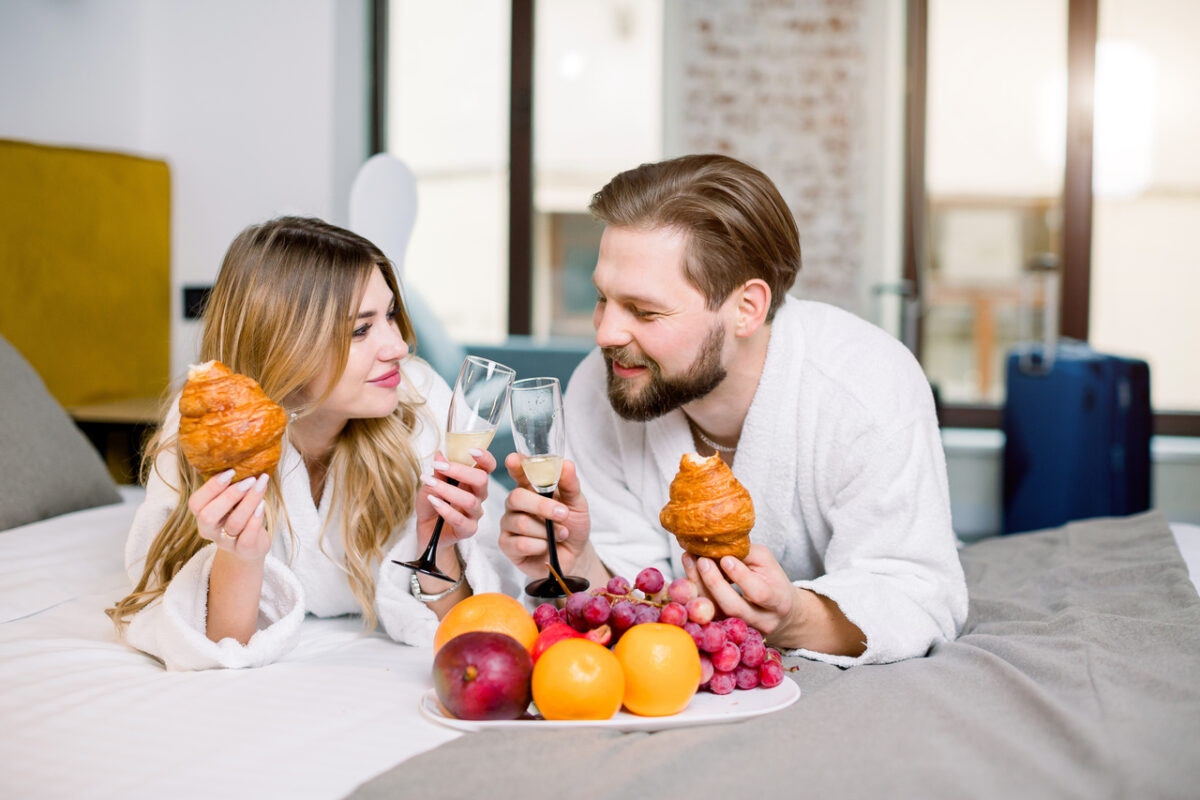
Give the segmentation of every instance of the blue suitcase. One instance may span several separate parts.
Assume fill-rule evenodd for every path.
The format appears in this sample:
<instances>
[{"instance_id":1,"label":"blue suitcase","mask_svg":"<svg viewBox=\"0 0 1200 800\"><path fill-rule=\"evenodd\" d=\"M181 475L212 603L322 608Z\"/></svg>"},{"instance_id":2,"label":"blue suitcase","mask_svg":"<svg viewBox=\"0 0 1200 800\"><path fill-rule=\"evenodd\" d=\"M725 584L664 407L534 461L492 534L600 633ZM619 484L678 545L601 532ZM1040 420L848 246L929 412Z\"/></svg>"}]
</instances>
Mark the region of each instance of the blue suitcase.
<instances>
[{"instance_id":1,"label":"blue suitcase","mask_svg":"<svg viewBox=\"0 0 1200 800\"><path fill-rule=\"evenodd\" d=\"M1018 345L1007 358L1007 396L1003 411L1003 427L1005 435L1003 533L1015 533L1062 525L1068 521L1101 516L1122 516L1149 509L1151 493L1150 441L1152 425L1148 363L1144 361L1099 353L1080 341L1064 340Z\"/></svg>"}]
</instances>

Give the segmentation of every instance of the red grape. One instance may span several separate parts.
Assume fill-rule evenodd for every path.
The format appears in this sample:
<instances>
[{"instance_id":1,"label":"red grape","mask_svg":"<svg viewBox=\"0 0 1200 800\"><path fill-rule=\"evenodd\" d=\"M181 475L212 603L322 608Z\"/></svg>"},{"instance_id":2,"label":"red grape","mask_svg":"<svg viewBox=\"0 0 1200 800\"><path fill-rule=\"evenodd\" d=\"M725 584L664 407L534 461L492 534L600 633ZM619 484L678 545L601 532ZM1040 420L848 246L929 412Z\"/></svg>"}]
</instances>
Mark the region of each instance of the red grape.
<instances>
[{"instance_id":1,"label":"red grape","mask_svg":"<svg viewBox=\"0 0 1200 800\"><path fill-rule=\"evenodd\" d=\"M737 645L727 640L720 649L711 653L711 658L714 668L721 671L730 672L736 668L741 660L741 653Z\"/></svg>"},{"instance_id":2,"label":"red grape","mask_svg":"<svg viewBox=\"0 0 1200 800\"><path fill-rule=\"evenodd\" d=\"M631 585L626 578L619 576L615 576L609 580L606 587L606 591L611 594L620 595L625 595L629 593L631 589Z\"/></svg>"},{"instance_id":3,"label":"red grape","mask_svg":"<svg viewBox=\"0 0 1200 800\"><path fill-rule=\"evenodd\" d=\"M702 626L698 646L700 650L710 653L714 653L720 650L726 642L726 635L724 629L718 624L711 623Z\"/></svg>"},{"instance_id":4,"label":"red grape","mask_svg":"<svg viewBox=\"0 0 1200 800\"><path fill-rule=\"evenodd\" d=\"M772 688L781 684L784 679L783 670L781 664L773 660L769 659L762 663L758 669L760 684L763 688Z\"/></svg>"},{"instance_id":5,"label":"red grape","mask_svg":"<svg viewBox=\"0 0 1200 800\"><path fill-rule=\"evenodd\" d=\"M712 677L715 669L709 656L704 653L700 653L701 676L700 680L700 684L706 684Z\"/></svg>"},{"instance_id":6,"label":"red grape","mask_svg":"<svg viewBox=\"0 0 1200 800\"><path fill-rule=\"evenodd\" d=\"M760 684L759 669L745 666L738 666L733 673L736 680L737 688L745 690L756 688Z\"/></svg>"},{"instance_id":7,"label":"red grape","mask_svg":"<svg viewBox=\"0 0 1200 800\"><path fill-rule=\"evenodd\" d=\"M683 577L673 580L668 587L668 595L669 599L681 605L685 605L694 598L698 596L698 590L695 584L689 578Z\"/></svg>"},{"instance_id":8,"label":"red grape","mask_svg":"<svg viewBox=\"0 0 1200 800\"><path fill-rule=\"evenodd\" d=\"M687 613L683 605L675 602L670 602L661 610L660 617L660 622L681 627L687 622Z\"/></svg>"},{"instance_id":9,"label":"red grape","mask_svg":"<svg viewBox=\"0 0 1200 800\"><path fill-rule=\"evenodd\" d=\"M774 648L767 647L766 650L766 660L770 660L782 665L782 657L780 651Z\"/></svg>"},{"instance_id":10,"label":"red grape","mask_svg":"<svg viewBox=\"0 0 1200 800\"><path fill-rule=\"evenodd\" d=\"M697 597L686 603L686 608L690 620L699 624L703 625L711 622L715 614L715 607L712 601L706 597Z\"/></svg>"},{"instance_id":11,"label":"red grape","mask_svg":"<svg viewBox=\"0 0 1200 800\"><path fill-rule=\"evenodd\" d=\"M543 603L536 607L533 613L533 618L539 629L543 630L550 625L560 621L559 612L558 608L552 604L548 603Z\"/></svg>"},{"instance_id":12,"label":"red grape","mask_svg":"<svg viewBox=\"0 0 1200 800\"><path fill-rule=\"evenodd\" d=\"M721 695L729 694L735 689L737 684L736 679L733 673L729 672L714 671L713 675L709 682L709 691L714 694Z\"/></svg>"},{"instance_id":13,"label":"red grape","mask_svg":"<svg viewBox=\"0 0 1200 800\"><path fill-rule=\"evenodd\" d=\"M636 610L634 604L626 600L619 600L612 606L611 615L611 622L616 632L622 632L636 623Z\"/></svg>"},{"instance_id":14,"label":"red grape","mask_svg":"<svg viewBox=\"0 0 1200 800\"><path fill-rule=\"evenodd\" d=\"M657 569L653 567L647 567L639 572L635 580L635 586L647 596L655 595L662 590L665 584L664 578L661 572Z\"/></svg>"},{"instance_id":15,"label":"red grape","mask_svg":"<svg viewBox=\"0 0 1200 800\"><path fill-rule=\"evenodd\" d=\"M582 613L583 619L593 627L598 627L607 623L610 617L611 606L607 599L598 596L594 596L585 604Z\"/></svg>"},{"instance_id":16,"label":"red grape","mask_svg":"<svg viewBox=\"0 0 1200 800\"><path fill-rule=\"evenodd\" d=\"M741 663L747 667L755 668L764 662L766 655L766 649L762 642L753 638L747 638L741 648Z\"/></svg>"},{"instance_id":17,"label":"red grape","mask_svg":"<svg viewBox=\"0 0 1200 800\"><path fill-rule=\"evenodd\" d=\"M749 627L744 620L736 617L728 617L721 622L730 640L739 645L746 641L748 634Z\"/></svg>"},{"instance_id":18,"label":"red grape","mask_svg":"<svg viewBox=\"0 0 1200 800\"><path fill-rule=\"evenodd\" d=\"M635 624L651 623L658 622L660 618L660 612L658 608L652 605L641 603L634 604L635 610Z\"/></svg>"}]
</instances>

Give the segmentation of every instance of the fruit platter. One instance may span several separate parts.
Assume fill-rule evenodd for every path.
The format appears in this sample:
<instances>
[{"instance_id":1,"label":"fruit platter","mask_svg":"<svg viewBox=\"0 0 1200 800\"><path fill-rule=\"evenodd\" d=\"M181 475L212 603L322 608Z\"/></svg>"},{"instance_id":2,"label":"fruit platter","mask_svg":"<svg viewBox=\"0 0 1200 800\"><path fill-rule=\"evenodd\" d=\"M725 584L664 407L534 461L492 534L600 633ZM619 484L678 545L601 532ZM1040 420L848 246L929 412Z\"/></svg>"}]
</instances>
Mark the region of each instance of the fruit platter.
<instances>
[{"instance_id":1,"label":"fruit platter","mask_svg":"<svg viewBox=\"0 0 1200 800\"><path fill-rule=\"evenodd\" d=\"M600 589L571 593L561 605L542 603L531 614L517 599L494 593L475 595L457 604L440 623L434 640L433 689L420 698L419 711L430 720L462 731L523 725L556 728L587 727L653 731L677 727L726 723L783 709L800 697L799 685L786 678L781 653L765 644L763 634L738 618L716 619L715 605L686 577L667 583L659 570L647 567L632 582L618 575Z\"/></svg>"}]
</instances>

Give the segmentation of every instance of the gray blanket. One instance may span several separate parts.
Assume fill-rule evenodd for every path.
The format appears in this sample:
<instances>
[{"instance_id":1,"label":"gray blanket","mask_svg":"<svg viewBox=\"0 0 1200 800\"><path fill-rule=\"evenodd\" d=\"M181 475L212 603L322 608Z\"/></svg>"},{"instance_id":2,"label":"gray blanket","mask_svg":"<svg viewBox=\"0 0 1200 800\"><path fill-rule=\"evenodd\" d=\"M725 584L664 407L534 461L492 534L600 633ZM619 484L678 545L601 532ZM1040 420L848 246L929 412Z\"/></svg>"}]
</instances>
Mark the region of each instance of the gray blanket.
<instances>
[{"instance_id":1,"label":"gray blanket","mask_svg":"<svg viewBox=\"0 0 1200 800\"><path fill-rule=\"evenodd\" d=\"M934 648L927 657L893 664L840 669L815 662L790 660L804 695L786 710L735 724L647 733L510 731L469 734L400 765L358 788L353 798L403 797L517 799L811 797L1200 798L1200 603L1163 516L1151 513L1135 517L1075 523L1060 529L984 541L961 551L971 596L969 619L959 640Z\"/></svg>"}]
</instances>

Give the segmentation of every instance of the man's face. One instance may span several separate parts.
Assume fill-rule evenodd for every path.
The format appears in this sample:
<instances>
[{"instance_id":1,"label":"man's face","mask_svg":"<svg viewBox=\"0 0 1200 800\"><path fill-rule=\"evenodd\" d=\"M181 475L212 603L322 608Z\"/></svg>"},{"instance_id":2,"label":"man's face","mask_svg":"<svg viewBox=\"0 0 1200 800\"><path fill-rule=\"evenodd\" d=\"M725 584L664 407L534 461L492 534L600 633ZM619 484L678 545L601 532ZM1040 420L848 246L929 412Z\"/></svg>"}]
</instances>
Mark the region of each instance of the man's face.
<instances>
[{"instance_id":1,"label":"man's face","mask_svg":"<svg viewBox=\"0 0 1200 800\"><path fill-rule=\"evenodd\" d=\"M707 395L726 378L723 358L727 333L720 313L707 310L703 294L685 280L683 269L687 235L670 228L648 230L608 227L603 235L593 280L599 293L593 321L606 364L608 397L615 411L627 420L650 420Z\"/></svg>"}]
</instances>

